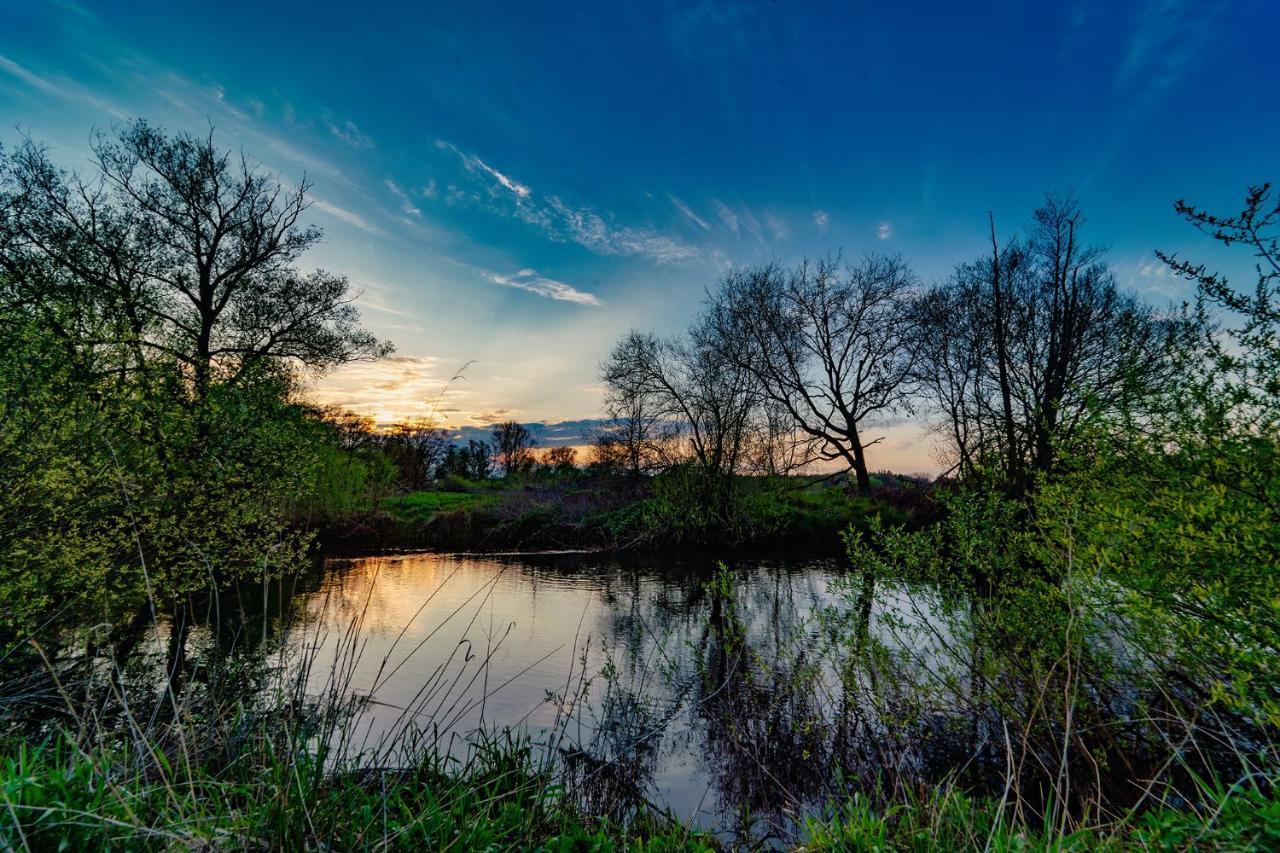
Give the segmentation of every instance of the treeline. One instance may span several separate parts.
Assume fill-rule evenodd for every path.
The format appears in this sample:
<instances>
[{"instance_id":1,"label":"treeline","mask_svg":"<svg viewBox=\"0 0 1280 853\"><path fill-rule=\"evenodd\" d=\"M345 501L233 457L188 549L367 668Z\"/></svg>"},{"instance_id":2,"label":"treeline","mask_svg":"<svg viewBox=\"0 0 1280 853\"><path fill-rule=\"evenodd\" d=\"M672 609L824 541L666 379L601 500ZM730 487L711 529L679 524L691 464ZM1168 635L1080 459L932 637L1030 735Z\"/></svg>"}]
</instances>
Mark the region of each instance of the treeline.
<instances>
[{"instance_id":1,"label":"treeline","mask_svg":"<svg viewBox=\"0 0 1280 853\"><path fill-rule=\"evenodd\" d=\"M684 465L700 472L710 501L726 504L738 473L787 473L819 460L848 469L863 493L872 486L867 452L883 439L878 430L897 417L921 415L935 428L947 474L997 473L1015 493L1058 468L1060 448L1079 442L1086 417L1138 412L1167 381L1194 332L1192 318L1184 312L1157 309L1120 290L1100 250L1085 243L1083 216L1072 196L1050 196L1034 213L1030 229L1001 243L992 221L990 252L960 266L946 281L925 286L899 256L869 256L850 262L836 255L789 267L774 263L735 270L724 277L683 336L668 339L633 331L616 346L602 370L613 427L597 442L636 472Z\"/></svg>"},{"instance_id":2,"label":"treeline","mask_svg":"<svg viewBox=\"0 0 1280 853\"><path fill-rule=\"evenodd\" d=\"M489 440L471 438L465 442L430 418L407 419L381 428L371 418L333 406L314 410L313 416L331 429L335 438L332 454L324 471L329 485L318 489L311 497L310 510L337 517L352 511L375 512L383 498L396 492L444 488L461 488L497 478L514 482L541 479L577 470L579 454L573 446L557 446L540 449L535 434L525 425L511 420L495 424Z\"/></svg>"}]
</instances>

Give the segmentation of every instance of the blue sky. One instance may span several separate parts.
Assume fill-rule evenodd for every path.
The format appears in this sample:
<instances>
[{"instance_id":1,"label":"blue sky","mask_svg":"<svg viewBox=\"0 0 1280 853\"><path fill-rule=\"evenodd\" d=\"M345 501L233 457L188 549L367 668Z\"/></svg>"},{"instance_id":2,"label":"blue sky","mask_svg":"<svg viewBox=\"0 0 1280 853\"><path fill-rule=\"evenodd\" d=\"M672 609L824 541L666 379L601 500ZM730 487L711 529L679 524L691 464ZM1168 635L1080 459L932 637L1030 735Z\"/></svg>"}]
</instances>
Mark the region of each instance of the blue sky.
<instances>
[{"instance_id":1,"label":"blue sky","mask_svg":"<svg viewBox=\"0 0 1280 853\"><path fill-rule=\"evenodd\" d=\"M599 410L597 366L616 338L632 326L677 332L726 266L766 259L789 261L828 250L901 252L927 281L981 251L988 209L1006 232L1023 224L1044 191L1074 187L1122 282L1158 302L1185 294L1153 261L1156 247L1220 258L1170 212L1175 197L1232 211L1249 183L1280 178L1279 3L1120 2L941 4L628 3L556 4L429 3L414 11L335 3L83 3L0 0L0 139L9 145L28 132L71 167L83 164L90 133L138 115L171 129L208 130L292 180L306 173L315 184L313 218L327 236L308 261L352 277L369 326L398 345L396 360L350 368L316 386L315 394L389 418L433 408L461 426L505 417L548 422L593 417ZM902 427L879 451L883 464L928 468L919 433ZM450 375L469 361L464 378L439 397Z\"/></svg>"}]
</instances>

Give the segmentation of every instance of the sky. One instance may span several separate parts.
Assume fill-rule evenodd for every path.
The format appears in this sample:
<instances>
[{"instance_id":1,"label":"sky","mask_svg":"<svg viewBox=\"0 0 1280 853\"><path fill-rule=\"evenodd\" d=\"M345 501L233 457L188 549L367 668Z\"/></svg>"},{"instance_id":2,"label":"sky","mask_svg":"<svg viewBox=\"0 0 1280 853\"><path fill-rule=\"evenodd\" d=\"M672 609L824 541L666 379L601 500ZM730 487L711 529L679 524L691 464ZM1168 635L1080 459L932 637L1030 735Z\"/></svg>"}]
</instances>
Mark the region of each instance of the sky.
<instances>
[{"instance_id":1,"label":"sky","mask_svg":"<svg viewBox=\"0 0 1280 853\"><path fill-rule=\"evenodd\" d=\"M1156 247L1203 259L1246 282L1249 259L1222 255L1172 213L1175 198L1233 213L1249 184L1280 179L1280 4L1272 0L1107 2L873 3L425 3L421 4L271 3L79 2L0 0L0 142L9 147L28 134L70 168L85 168L91 135L140 116L169 130L208 133L293 182L305 175L314 185L310 218L326 235L303 263L350 276L367 326L397 346L390 360L353 365L311 383L311 396L389 420L430 413L454 427L476 427L509 418L539 424L547 443L570 441L600 410L599 363L629 328L677 334L726 269L760 261L790 262L831 251L901 253L926 283L982 252L988 210L1004 234L1018 230L1047 190L1074 190L1122 285L1161 305L1190 295L1155 259ZM870 452L872 467L936 471L928 437L915 422L897 422Z\"/></svg>"}]
</instances>

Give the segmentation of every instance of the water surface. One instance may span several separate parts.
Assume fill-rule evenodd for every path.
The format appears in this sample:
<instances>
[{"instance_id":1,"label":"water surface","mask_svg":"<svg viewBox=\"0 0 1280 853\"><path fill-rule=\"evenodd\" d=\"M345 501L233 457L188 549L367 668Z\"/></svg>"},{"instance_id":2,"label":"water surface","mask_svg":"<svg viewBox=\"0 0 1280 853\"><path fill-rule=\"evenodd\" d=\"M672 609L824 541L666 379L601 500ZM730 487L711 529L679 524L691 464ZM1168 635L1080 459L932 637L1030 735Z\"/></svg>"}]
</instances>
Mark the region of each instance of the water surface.
<instances>
[{"instance_id":1,"label":"water surface","mask_svg":"<svg viewBox=\"0 0 1280 853\"><path fill-rule=\"evenodd\" d=\"M625 782L632 794L682 819L727 832L742 820L787 823L803 810L814 779L804 779L807 763L819 778L824 772L818 755L806 756L802 733L785 730L804 724L805 711L795 701L814 702L814 691L829 698L833 684L829 671L808 680L805 698L787 695L807 648L817 655L817 612L840 601L831 584L846 571L842 560L742 560L731 567L732 582L715 584L717 564L708 560L621 561L607 557L567 554L484 556L417 553L327 560L319 584L295 601L303 616L287 634L287 648L295 657L310 651L312 691L328 689L339 672L343 691L368 698L356 747L375 742L411 720L434 731L444 748L458 752L475 729L517 726L542 744L552 740L562 755L585 762L587 772Z\"/></svg>"}]
</instances>

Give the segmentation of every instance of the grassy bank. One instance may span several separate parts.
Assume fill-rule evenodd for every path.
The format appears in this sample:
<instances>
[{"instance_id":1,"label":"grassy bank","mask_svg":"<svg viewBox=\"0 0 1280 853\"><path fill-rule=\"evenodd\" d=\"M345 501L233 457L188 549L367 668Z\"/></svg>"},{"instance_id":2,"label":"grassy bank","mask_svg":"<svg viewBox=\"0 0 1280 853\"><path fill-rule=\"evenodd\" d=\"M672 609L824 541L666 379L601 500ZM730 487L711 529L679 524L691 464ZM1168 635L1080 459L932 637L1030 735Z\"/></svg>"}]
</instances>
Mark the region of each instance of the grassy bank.
<instances>
[{"instance_id":1,"label":"grassy bank","mask_svg":"<svg viewBox=\"0 0 1280 853\"><path fill-rule=\"evenodd\" d=\"M818 477L737 477L725 506L715 512L677 475L667 474L635 480L574 471L537 479L496 479L476 482L453 476L433 488L390 496L365 515L348 514L328 520L322 528L323 539L335 543L475 550L578 548L600 550L661 549L675 547L799 546L835 552L841 548L841 532L851 526L866 531L874 519L886 526L919 525L931 518L936 509L927 486L890 474L877 474L870 494L854 494L845 482Z\"/></svg>"},{"instance_id":2,"label":"grassy bank","mask_svg":"<svg viewBox=\"0 0 1280 853\"><path fill-rule=\"evenodd\" d=\"M187 730L179 741L122 739L115 745L87 746L65 733L37 745L13 744L0 767L0 789L5 817L0 823L0 846L17 850L94 849L374 849L602 851L694 851L722 849L715 839L691 827L643 815L625 824L585 814L525 743L499 738L478 744L467 761L448 764L423 751L395 768L328 767L301 731L238 719L224 730ZM828 804L825 814L806 821L794 849L821 851L872 850L1268 850L1280 845L1280 802L1268 780L1243 780L1235 785L1207 785L1199 804L1155 804L1140 813L1061 825L1019 819L1015 804L969 797L955 787L943 786L893 801L862 794Z\"/></svg>"},{"instance_id":3,"label":"grassy bank","mask_svg":"<svg viewBox=\"0 0 1280 853\"><path fill-rule=\"evenodd\" d=\"M95 849L118 846L133 849L453 849L458 851L521 849L570 850L620 849L653 851L709 849L690 828L640 821L625 827L579 813L533 757L528 746L508 740L481 744L465 762L450 765L424 751L402 768L329 769L298 731L272 731L251 725L234 736L206 737L170 748L158 739L85 749L69 735L56 736L36 746L15 744L0 767L0 786L7 815L0 823L0 845L7 849Z\"/></svg>"}]
</instances>

